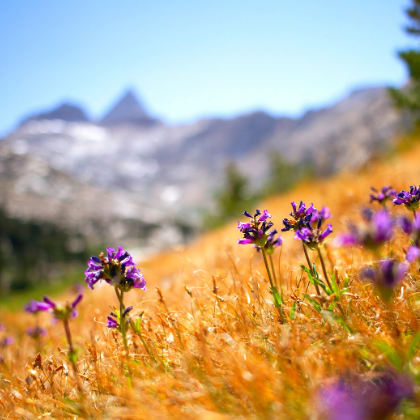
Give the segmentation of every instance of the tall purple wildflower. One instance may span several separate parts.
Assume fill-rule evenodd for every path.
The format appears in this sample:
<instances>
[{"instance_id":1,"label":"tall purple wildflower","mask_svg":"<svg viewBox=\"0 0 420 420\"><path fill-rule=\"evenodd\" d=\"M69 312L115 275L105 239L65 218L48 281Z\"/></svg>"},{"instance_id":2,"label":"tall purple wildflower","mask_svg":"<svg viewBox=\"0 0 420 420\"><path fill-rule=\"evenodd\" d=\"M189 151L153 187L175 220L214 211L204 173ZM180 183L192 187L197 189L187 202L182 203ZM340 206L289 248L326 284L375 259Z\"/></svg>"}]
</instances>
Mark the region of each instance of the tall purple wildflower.
<instances>
[{"instance_id":1,"label":"tall purple wildflower","mask_svg":"<svg viewBox=\"0 0 420 420\"><path fill-rule=\"evenodd\" d=\"M373 214L370 210L365 210L362 214L364 218L364 225L358 227L354 224L350 224L349 227L350 232L340 235L337 241L340 245L347 246L360 245L372 250L376 250L381 245L392 238L394 224L388 212L384 209Z\"/></svg>"},{"instance_id":2,"label":"tall purple wildflower","mask_svg":"<svg viewBox=\"0 0 420 420\"><path fill-rule=\"evenodd\" d=\"M380 205L381 204L385 204L387 201L392 199L392 198L396 193L396 191L390 186L385 186L380 190L382 191L379 191L373 187L371 187L371 190L376 194L370 194L370 204L374 201L378 201Z\"/></svg>"},{"instance_id":3,"label":"tall purple wildflower","mask_svg":"<svg viewBox=\"0 0 420 420\"><path fill-rule=\"evenodd\" d=\"M300 208L304 210L299 213L304 217L300 218L295 218L297 212L291 212L290 214L296 220L292 221L286 219L282 221L285 225L284 230L293 230L295 233L295 240L297 239L303 242L306 246L312 250L317 250L321 246L322 246L325 240L333 231L332 225L328 224L325 230L322 229L322 224L324 220L330 218L331 214L328 208L324 207L319 211L313 207L313 203L307 210L305 204L301 202Z\"/></svg>"},{"instance_id":4,"label":"tall purple wildflower","mask_svg":"<svg viewBox=\"0 0 420 420\"><path fill-rule=\"evenodd\" d=\"M146 283L143 276L140 272L133 260L131 255L120 246L118 246L118 250L116 251L112 248L107 248L107 257L102 252L98 257L92 256L88 263L88 267L85 273L85 280L88 284L89 288L94 289L94 286L98 281L103 280L110 285L115 286L125 292L135 288L146 290Z\"/></svg>"},{"instance_id":5,"label":"tall purple wildflower","mask_svg":"<svg viewBox=\"0 0 420 420\"><path fill-rule=\"evenodd\" d=\"M403 205L410 211L414 212L418 209L419 205L420 197L420 188L414 186L410 186L410 191L405 191L403 190L399 193L395 195L395 199L393 201L394 205Z\"/></svg>"},{"instance_id":6,"label":"tall purple wildflower","mask_svg":"<svg viewBox=\"0 0 420 420\"><path fill-rule=\"evenodd\" d=\"M249 218L250 218L249 222L245 223L238 222L237 228L244 234L244 238L238 240L238 244L254 244L256 247L261 248L265 246L269 237L274 236L277 232L276 230L270 231L269 230L274 224L270 221L266 220L272 217L265 209L262 214L258 208L253 216L246 211L243 214Z\"/></svg>"},{"instance_id":7,"label":"tall purple wildflower","mask_svg":"<svg viewBox=\"0 0 420 420\"><path fill-rule=\"evenodd\" d=\"M72 303L67 302L63 303L56 303L46 296L43 298L43 302L33 300L26 305L25 308L26 311L32 313L36 313L40 311L47 311L51 313L55 318L63 321L67 321L70 318L76 317L78 314L76 308L84 296L80 293Z\"/></svg>"}]
</instances>

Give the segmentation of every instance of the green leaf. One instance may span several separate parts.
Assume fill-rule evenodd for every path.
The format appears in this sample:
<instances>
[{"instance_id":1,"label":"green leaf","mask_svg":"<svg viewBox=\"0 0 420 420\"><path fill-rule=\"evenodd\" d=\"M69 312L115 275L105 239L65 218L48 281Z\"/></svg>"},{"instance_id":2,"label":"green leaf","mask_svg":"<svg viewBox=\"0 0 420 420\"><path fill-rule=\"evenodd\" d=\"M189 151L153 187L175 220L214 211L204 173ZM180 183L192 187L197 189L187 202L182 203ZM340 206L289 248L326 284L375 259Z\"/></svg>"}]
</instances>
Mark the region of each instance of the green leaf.
<instances>
[{"instance_id":1,"label":"green leaf","mask_svg":"<svg viewBox=\"0 0 420 420\"><path fill-rule=\"evenodd\" d=\"M297 301L294 301L290 312L290 319L293 320L295 316L296 302Z\"/></svg>"},{"instance_id":2,"label":"green leaf","mask_svg":"<svg viewBox=\"0 0 420 420\"><path fill-rule=\"evenodd\" d=\"M402 370L403 364L403 362L401 358L393 347L384 341L376 340L374 343L377 348L383 353L387 356L388 360L399 370Z\"/></svg>"},{"instance_id":3,"label":"green leaf","mask_svg":"<svg viewBox=\"0 0 420 420\"><path fill-rule=\"evenodd\" d=\"M300 265L300 266L307 274L311 275L311 273L309 269L305 266L304 265Z\"/></svg>"},{"instance_id":4,"label":"green leaf","mask_svg":"<svg viewBox=\"0 0 420 420\"><path fill-rule=\"evenodd\" d=\"M273 298L274 303L277 308L281 308L282 302L282 300L281 295L280 295L276 286L273 286L269 288L272 292Z\"/></svg>"},{"instance_id":5,"label":"green leaf","mask_svg":"<svg viewBox=\"0 0 420 420\"><path fill-rule=\"evenodd\" d=\"M344 287L347 288L349 284L349 277L347 273L345 276L344 283Z\"/></svg>"},{"instance_id":6,"label":"green leaf","mask_svg":"<svg viewBox=\"0 0 420 420\"><path fill-rule=\"evenodd\" d=\"M332 288L334 293L339 297L341 296L339 287L336 281L336 274L334 273L331 277Z\"/></svg>"},{"instance_id":7,"label":"green leaf","mask_svg":"<svg viewBox=\"0 0 420 420\"><path fill-rule=\"evenodd\" d=\"M314 274L317 279L319 279L319 276L316 269L315 263L313 263L313 268L312 266L313 272Z\"/></svg>"},{"instance_id":8,"label":"green leaf","mask_svg":"<svg viewBox=\"0 0 420 420\"><path fill-rule=\"evenodd\" d=\"M420 342L420 329L413 337L410 343L407 354L408 360L411 360L414 356L416 352L418 349Z\"/></svg>"},{"instance_id":9,"label":"green leaf","mask_svg":"<svg viewBox=\"0 0 420 420\"><path fill-rule=\"evenodd\" d=\"M78 359L77 355L77 351L75 350L73 350L68 353L68 360L72 363L77 363L77 359Z\"/></svg>"},{"instance_id":10,"label":"green leaf","mask_svg":"<svg viewBox=\"0 0 420 420\"><path fill-rule=\"evenodd\" d=\"M313 307L320 313L321 313L321 307L312 297L305 293L302 293Z\"/></svg>"},{"instance_id":11,"label":"green leaf","mask_svg":"<svg viewBox=\"0 0 420 420\"><path fill-rule=\"evenodd\" d=\"M332 292L326 284L322 281L318 279L315 279L317 284L324 290L327 295L331 295L332 293Z\"/></svg>"}]
</instances>

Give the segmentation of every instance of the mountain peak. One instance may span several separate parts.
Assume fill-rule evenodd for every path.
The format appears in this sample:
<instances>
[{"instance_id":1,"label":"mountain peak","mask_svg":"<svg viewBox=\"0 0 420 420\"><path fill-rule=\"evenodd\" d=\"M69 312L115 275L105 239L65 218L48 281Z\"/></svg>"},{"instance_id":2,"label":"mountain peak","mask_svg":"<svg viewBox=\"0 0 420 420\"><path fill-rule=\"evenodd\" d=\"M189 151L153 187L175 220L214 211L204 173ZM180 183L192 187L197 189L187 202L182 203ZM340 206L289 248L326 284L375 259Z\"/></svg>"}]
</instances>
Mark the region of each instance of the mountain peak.
<instances>
[{"instance_id":1,"label":"mountain peak","mask_svg":"<svg viewBox=\"0 0 420 420\"><path fill-rule=\"evenodd\" d=\"M133 90L127 90L124 94L105 116L102 118L101 123L105 125L115 125L125 123L130 123L138 125L149 125L156 122L156 120L150 117L147 113L144 107Z\"/></svg>"},{"instance_id":2,"label":"mountain peak","mask_svg":"<svg viewBox=\"0 0 420 420\"><path fill-rule=\"evenodd\" d=\"M83 109L78 106L68 103L64 103L59 106L55 108L50 111L38 113L38 114L31 115L23 120L21 123L21 125L30 121L49 120L61 120L71 122L85 122L89 121L87 116Z\"/></svg>"}]
</instances>

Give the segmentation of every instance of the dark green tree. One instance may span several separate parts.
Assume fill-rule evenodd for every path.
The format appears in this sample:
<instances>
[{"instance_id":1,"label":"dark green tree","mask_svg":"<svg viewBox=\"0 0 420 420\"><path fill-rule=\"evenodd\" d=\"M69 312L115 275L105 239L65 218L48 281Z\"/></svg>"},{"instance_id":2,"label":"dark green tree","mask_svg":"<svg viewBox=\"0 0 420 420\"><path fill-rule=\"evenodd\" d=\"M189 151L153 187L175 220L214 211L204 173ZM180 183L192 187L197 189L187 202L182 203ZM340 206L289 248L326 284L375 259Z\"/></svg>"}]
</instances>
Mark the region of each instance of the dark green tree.
<instances>
[{"instance_id":1,"label":"dark green tree","mask_svg":"<svg viewBox=\"0 0 420 420\"><path fill-rule=\"evenodd\" d=\"M248 180L238 169L235 163L228 163L225 169L225 178L222 189L216 196L217 204L219 212L226 217L231 216L236 213L237 209L247 201Z\"/></svg>"},{"instance_id":2,"label":"dark green tree","mask_svg":"<svg viewBox=\"0 0 420 420\"><path fill-rule=\"evenodd\" d=\"M266 184L266 194L269 195L284 192L292 188L302 176L302 172L297 165L286 161L279 152L273 152L268 155L269 171L268 178Z\"/></svg>"},{"instance_id":3,"label":"dark green tree","mask_svg":"<svg viewBox=\"0 0 420 420\"><path fill-rule=\"evenodd\" d=\"M402 89L390 88L389 90L396 107L403 111L408 111L415 125L419 125L420 121L420 49L408 49L400 51L398 54L401 60L405 63L409 77L409 83ZM411 6L405 10L410 23L405 29L406 32L414 37L420 37L420 0L411 0Z\"/></svg>"},{"instance_id":4,"label":"dark green tree","mask_svg":"<svg viewBox=\"0 0 420 420\"><path fill-rule=\"evenodd\" d=\"M255 201L255 197L251 192L248 179L240 172L235 163L231 162L226 165L224 172L224 178L222 186L215 195L215 211L211 213L205 213L203 223L206 229L216 228L223 225L230 219L239 217L243 211L250 207Z\"/></svg>"},{"instance_id":5,"label":"dark green tree","mask_svg":"<svg viewBox=\"0 0 420 420\"><path fill-rule=\"evenodd\" d=\"M285 192L293 188L297 183L310 176L313 176L313 166L307 162L302 162L298 164L287 161L278 151L272 151L268 156L269 171L267 181L265 184L265 195L271 195Z\"/></svg>"}]
</instances>

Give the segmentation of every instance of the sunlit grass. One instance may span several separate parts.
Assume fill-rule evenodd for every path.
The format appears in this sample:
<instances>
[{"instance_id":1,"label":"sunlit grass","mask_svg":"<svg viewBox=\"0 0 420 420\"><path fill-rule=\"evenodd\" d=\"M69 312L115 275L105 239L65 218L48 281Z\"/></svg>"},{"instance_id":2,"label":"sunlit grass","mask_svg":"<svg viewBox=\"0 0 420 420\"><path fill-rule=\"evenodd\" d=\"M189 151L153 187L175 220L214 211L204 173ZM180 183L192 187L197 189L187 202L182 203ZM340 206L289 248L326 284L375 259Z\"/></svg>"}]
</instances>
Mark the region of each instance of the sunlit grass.
<instances>
[{"instance_id":1,"label":"sunlit grass","mask_svg":"<svg viewBox=\"0 0 420 420\"><path fill-rule=\"evenodd\" d=\"M383 371L403 372L417 378L420 374L420 359L417 352L420 311L420 300L418 264L413 264L389 305L383 302L372 285L359 280L359 269L382 257L393 257L402 262L410 242L400 231L393 240L381 248L379 256L359 248L339 249L331 244L338 231L345 231L347 219L360 220L360 207L369 204L369 187L390 184L398 191L420 181L420 147L416 147L383 163L376 163L357 174L343 174L331 179L302 184L288 194L267 200L260 208L269 209L278 230L290 210L290 202L302 200L317 207L328 206L333 216L334 233L324 249L328 274L334 275L339 288L348 288L338 300L347 316L344 320L337 308L330 310L334 297L318 296L301 266L305 261L300 242L294 241L292 232L282 234L286 242L274 253L274 264L279 285L283 292L283 311L286 321L282 322L273 304L262 256L250 247L237 245L236 240L241 237L234 223L204 236L186 248L165 252L139 264L147 282L147 292L131 291L125 295L125 305L135 305L131 315L133 323L128 333L129 354L127 359L121 334L105 327L106 317L118 304L113 288L105 284L93 291L86 289L79 316L70 322L75 346L78 350L78 370L84 393L78 393L67 357L67 347L61 325L52 325L48 314L43 314L36 318L28 314L3 312L2 321L7 327L1 336L14 335L16 343L0 350L5 359L1 366L0 409L4 418L37 418L45 414L55 418L182 419L325 419L319 397L321 390L339 378L350 381L356 376L372 382ZM25 327L37 324L48 329L49 335L37 342L24 334ZM404 414L395 414L393 418L419 418L417 399L403 407ZM320 268L316 253L310 252L311 259ZM393 214L405 214L404 209L392 208ZM71 293L62 298L74 299Z\"/></svg>"}]
</instances>

